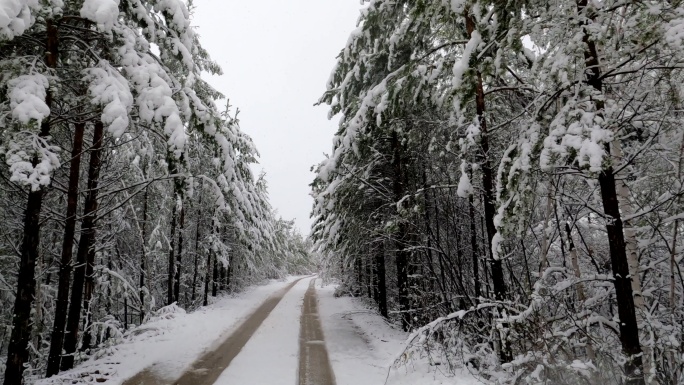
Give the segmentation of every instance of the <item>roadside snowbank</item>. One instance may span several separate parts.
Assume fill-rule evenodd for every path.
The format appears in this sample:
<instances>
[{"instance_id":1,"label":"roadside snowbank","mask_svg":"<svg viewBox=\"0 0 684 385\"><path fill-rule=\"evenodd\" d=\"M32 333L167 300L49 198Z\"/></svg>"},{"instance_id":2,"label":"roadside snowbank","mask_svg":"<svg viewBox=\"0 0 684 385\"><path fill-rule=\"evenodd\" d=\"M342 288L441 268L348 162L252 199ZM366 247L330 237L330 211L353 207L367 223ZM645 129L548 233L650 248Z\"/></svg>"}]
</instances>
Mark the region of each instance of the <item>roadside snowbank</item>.
<instances>
[{"instance_id":1,"label":"roadside snowbank","mask_svg":"<svg viewBox=\"0 0 684 385\"><path fill-rule=\"evenodd\" d=\"M397 367L393 365L396 357L403 351L408 334L391 326L374 311L366 307L361 300L349 297L334 298L335 285L321 286L321 279L316 282L319 301L319 310L327 347L338 385L474 385L482 383L466 372L460 373L456 376L449 374L441 366L431 366L428 361L420 358L411 358L408 364Z\"/></svg>"},{"instance_id":2,"label":"roadside snowbank","mask_svg":"<svg viewBox=\"0 0 684 385\"><path fill-rule=\"evenodd\" d=\"M110 348L104 349L94 357L80 364L74 369L51 378L38 381L35 385L48 385L70 383L75 379L80 384L103 384L118 385L149 366L162 378L172 380L178 378L203 351L210 350L222 342L240 322L253 312L265 299L299 277L290 277L283 281L273 281L261 286L253 286L240 293L219 297L214 302L191 313L186 313L181 309L174 306L163 308L154 319L126 333L123 342Z\"/></svg>"}]
</instances>

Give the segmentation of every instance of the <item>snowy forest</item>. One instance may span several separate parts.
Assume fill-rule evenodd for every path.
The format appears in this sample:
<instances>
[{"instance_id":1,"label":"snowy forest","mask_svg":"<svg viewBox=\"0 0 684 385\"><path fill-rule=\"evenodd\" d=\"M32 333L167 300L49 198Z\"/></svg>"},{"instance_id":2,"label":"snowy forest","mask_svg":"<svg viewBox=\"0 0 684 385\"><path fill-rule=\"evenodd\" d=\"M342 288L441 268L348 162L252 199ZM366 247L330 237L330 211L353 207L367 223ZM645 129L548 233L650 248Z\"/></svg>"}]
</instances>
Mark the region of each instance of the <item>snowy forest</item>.
<instances>
[{"instance_id":1,"label":"snowy forest","mask_svg":"<svg viewBox=\"0 0 684 385\"><path fill-rule=\"evenodd\" d=\"M0 377L5 385L113 382L129 380L121 373L81 381L73 369L87 362L100 369L98 358L125 354L115 348L145 333L169 338L185 324L173 318L193 311L224 328L187 327L187 334L230 329L265 297L261 317L235 351L234 358L263 322L296 329L268 329L300 341L283 348L273 334L264 337L269 354L254 353L263 362L281 349L294 361L300 353L298 384L312 361L327 369L325 384L333 384L343 356L331 341L357 342L356 353L403 338L391 368L418 368L420 362L460 380L463 372L480 383L502 385L684 385L684 0L362 0L360 15L340 53L316 104L340 122L327 155L313 167L311 225L309 237L271 205L266 174L253 171L261 158L252 139L240 125L240 109L206 79L223 72L204 47L193 21L193 0L0 0ZM188 362L174 368L179 376L203 375ZM279 357L264 373L297 366ZM242 298L239 293L269 281L272 286ZM351 322L359 312L381 324ZM376 364L388 385L397 377ZM133 354L143 369L154 360ZM400 337L389 339L381 327L397 330ZM149 332L162 320L174 327ZM198 356L205 345L187 348ZM201 341L221 340L220 332ZM225 367L214 368L214 382ZM224 298L223 308L209 308Z\"/></svg>"},{"instance_id":2,"label":"snowy forest","mask_svg":"<svg viewBox=\"0 0 684 385\"><path fill-rule=\"evenodd\" d=\"M464 366L487 384L684 384L683 195L684 2L677 0L369 0L339 57L319 104L329 105L331 116L342 116L331 154L316 167L313 242L323 256L328 276L341 279L340 293L367 298L380 313L413 334L399 362L423 356L445 371Z\"/></svg>"},{"instance_id":3,"label":"snowy forest","mask_svg":"<svg viewBox=\"0 0 684 385\"><path fill-rule=\"evenodd\" d=\"M224 96L202 79L202 73L219 74L222 70L211 60L190 23L192 4L177 0L4 0L0 1L0 203L0 375L6 384L28 383L73 367L101 347L117 343L126 331L157 315L158 308L178 307L189 311L207 303L209 298L265 279L309 272L312 266L308 243L290 221L281 219L269 203L265 176L254 177L251 167L259 156L250 137L240 130L238 109L217 107L226 103Z\"/></svg>"}]
</instances>

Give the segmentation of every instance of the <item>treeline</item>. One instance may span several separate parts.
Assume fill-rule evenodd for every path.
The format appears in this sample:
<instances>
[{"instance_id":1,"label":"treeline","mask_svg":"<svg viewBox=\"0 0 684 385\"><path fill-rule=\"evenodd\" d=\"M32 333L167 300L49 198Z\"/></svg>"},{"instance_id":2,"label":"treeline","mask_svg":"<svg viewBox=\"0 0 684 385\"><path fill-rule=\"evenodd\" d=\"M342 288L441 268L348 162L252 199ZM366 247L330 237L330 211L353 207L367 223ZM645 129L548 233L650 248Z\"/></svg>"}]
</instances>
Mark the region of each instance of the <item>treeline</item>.
<instances>
[{"instance_id":1,"label":"treeline","mask_svg":"<svg viewBox=\"0 0 684 385\"><path fill-rule=\"evenodd\" d=\"M682 240L684 129L682 115L684 47L684 4L680 1L495 0L407 1L370 0L361 13L359 24L341 53L321 102L331 106L330 115L342 114L331 155L319 165L314 183L313 238L325 257L328 273L340 278L346 292L371 298L382 315L415 332L410 348L416 355L437 355L449 370L465 366L488 384L681 384L684 379L684 310Z\"/></svg>"},{"instance_id":2,"label":"treeline","mask_svg":"<svg viewBox=\"0 0 684 385\"><path fill-rule=\"evenodd\" d=\"M189 310L208 303L209 297L264 279L308 271L312 265L307 244L291 223L278 218L269 205L264 177L254 177L250 169L258 154L250 138L240 130L236 111L222 111L214 104L224 97L201 78L201 73L220 74L220 68L208 57L190 23L190 11L182 0L128 0L42 1L6 0L0 7L0 156L6 167L0 167L0 368L5 385L19 385L69 369L104 344L114 343L126 330L143 323L159 308L173 303Z\"/></svg>"}]
</instances>

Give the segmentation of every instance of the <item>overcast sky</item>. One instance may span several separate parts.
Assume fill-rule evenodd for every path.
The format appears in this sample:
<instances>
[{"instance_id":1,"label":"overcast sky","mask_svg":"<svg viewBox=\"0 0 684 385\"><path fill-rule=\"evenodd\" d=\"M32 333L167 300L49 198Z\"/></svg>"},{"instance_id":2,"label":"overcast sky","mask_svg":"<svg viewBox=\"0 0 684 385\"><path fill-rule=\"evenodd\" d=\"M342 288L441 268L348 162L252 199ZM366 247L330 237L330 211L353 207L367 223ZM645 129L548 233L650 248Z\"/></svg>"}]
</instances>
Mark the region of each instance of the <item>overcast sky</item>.
<instances>
[{"instance_id":1,"label":"overcast sky","mask_svg":"<svg viewBox=\"0 0 684 385\"><path fill-rule=\"evenodd\" d=\"M330 122L327 118L328 106L312 106L323 93L338 52L344 47L350 32L355 28L361 6L358 0L269 0L247 1L217 0L195 0L193 23L198 29L203 45L224 70L224 76L208 78L212 85L229 97L232 105L240 109L239 117L242 130L253 138L261 156L257 171L264 169L267 175L271 203L285 219L294 219L302 234L308 234L312 222L309 218L312 202L308 185L314 177L309 168L323 159L323 153L331 153L332 138L337 126L337 117Z\"/></svg>"}]
</instances>

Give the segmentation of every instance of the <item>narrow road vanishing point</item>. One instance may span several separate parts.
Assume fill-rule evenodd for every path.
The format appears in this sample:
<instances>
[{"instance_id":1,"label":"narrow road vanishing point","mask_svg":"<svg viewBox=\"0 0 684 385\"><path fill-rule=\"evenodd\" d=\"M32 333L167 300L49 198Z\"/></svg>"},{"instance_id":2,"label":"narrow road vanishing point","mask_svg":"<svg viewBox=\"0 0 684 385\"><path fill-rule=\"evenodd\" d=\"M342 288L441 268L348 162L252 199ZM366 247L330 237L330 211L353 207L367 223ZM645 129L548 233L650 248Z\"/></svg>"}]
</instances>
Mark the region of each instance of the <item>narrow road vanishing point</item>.
<instances>
[{"instance_id":1,"label":"narrow road vanishing point","mask_svg":"<svg viewBox=\"0 0 684 385\"><path fill-rule=\"evenodd\" d=\"M264 321L287 293L303 278L299 278L270 297L258 308L222 343L215 349L205 353L191 365L189 369L177 380L170 382L156 374L153 368L149 368L126 380L122 385L212 385L240 352ZM335 378L328 357L319 316L314 278L310 282L309 287L305 293L300 321L298 385L335 385ZM237 384L233 385L254 385L254 384Z\"/></svg>"}]
</instances>

